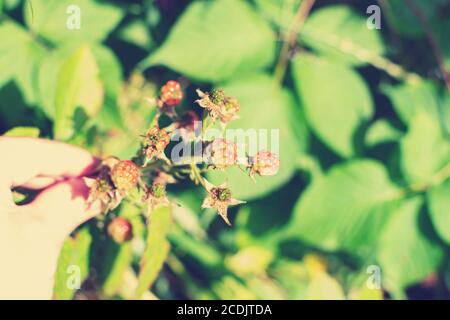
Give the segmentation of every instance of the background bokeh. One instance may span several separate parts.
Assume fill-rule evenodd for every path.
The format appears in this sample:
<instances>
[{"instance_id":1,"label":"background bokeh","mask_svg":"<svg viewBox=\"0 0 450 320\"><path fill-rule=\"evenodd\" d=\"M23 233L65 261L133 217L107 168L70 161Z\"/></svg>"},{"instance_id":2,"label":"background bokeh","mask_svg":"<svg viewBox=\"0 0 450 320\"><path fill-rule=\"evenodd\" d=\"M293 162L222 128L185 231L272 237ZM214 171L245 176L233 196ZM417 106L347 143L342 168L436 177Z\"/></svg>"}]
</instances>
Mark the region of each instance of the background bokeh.
<instances>
[{"instance_id":1,"label":"background bokeh","mask_svg":"<svg viewBox=\"0 0 450 320\"><path fill-rule=\"evenodd\" d=\"M184 181L168 189L174 202L173 221L167 234L170 252L161 251L157 241L153 251L146 251L146 240L159 230L148 230L134 205L125 202L115 213L132 220L135 236L132 242L117 246L105 233L106 220L96 219L75 230L63 248L55 284L55 299L131 299L140 285L140 261L158 254L164 268L146 270L157 279L143 297L166 299L415 299L450 298L450 95L444 78L450 67L450 0L344 0L340 1L274 0L108 0L0 0L0 134L15 136L37 136L65 141L86 148L99 157L113 155L127 160L133 156L156 111L146 98L155 98L161 85L171 78L181 82L186 97L177 110L201 109L193 103L196 89L222 88L241 102L240 118L230 125L234 128L280 128L281 166L278 175L253 182L238 170L209 175L211 181L229 181L234 196L248 202L229 211L233 227L227 227L214 211L199 209L205 193ZM66 287L67 265L82 266L83 288L77 291ZM381 8L381 30L368 28L366 10L371 4ZM72 29L75 15L79 7L81 16L80 29ZM304 9L313 3L311 13Z\"/></svg>"}]
</instances>

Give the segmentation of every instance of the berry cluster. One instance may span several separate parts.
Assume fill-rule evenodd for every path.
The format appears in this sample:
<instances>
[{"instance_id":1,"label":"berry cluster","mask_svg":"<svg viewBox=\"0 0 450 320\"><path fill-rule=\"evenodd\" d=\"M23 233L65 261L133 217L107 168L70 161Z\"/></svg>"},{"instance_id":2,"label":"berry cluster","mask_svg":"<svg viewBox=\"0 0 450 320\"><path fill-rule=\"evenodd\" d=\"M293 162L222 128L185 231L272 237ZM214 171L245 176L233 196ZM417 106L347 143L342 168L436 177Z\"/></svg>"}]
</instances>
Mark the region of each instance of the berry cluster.
<instances>
[{"instance_id":1,"label":"berry cluster","mask_svg":"<svg viewBox=\"0 0 450 320\"><path fill-rule=\"evenodd\" d=\"M104 213L114 210L123 200L128 198L139 199L139 203L147 206L147 214L151 213L156 206L163 204L170 204L166 189L167 184L171 184L183 179L190 179L195 183L203 186L207 194L201 207L215 209L228 225L231 225L227 215L228 206L238 205L244 202L233 198L232 192L225 184L218 186L213 185L201 174L206 170L223 170L232 166L240 166L252 179L255 175L270 176L277 173L280 163L278 156L267 151L261 151L253 156L245 156L245 162L238 161L238 145L232 141L219 138L208 141L199 141L204 147L202 157L204 162L198 165L194 162L182 165L174 163L166 156L165 151L169 146L173 133L177 130L185 142L199 142L196 138L194 133L200 118L194 110L190 110L179 116L175 110L182 100L184 95L180 84L176 81L171 80L162 86L159 97L155 100L158 112L149 129L142 138L141 148L132 160L121 160L111 157L104 160L99 168L97 178L88 181L90 188L89 203L99 203ZM227 123L237 118L240 106L235 98L227 96L222 89L214 89L210 92L197 91L199 99L195 101L203 109L202 138L204 132L208 127L205 122L212 126L217 121L224 130ZM120 243L132 239L132 228L130 223L122 217L113 218L108 227L108 232L115 241ZM165 115L172 120L171 124L161 129L159 121L161 115Z\"/></svg>"}]
</instances>

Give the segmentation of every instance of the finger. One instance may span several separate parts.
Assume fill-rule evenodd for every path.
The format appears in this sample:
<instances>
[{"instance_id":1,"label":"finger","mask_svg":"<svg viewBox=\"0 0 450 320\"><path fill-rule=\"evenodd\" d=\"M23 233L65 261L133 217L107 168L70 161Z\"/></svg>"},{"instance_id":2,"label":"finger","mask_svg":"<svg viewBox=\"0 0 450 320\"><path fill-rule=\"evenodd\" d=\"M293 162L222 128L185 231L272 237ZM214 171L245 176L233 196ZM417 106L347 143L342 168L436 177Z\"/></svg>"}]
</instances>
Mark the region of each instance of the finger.
<instances>
[{"instance_id":1,"label":"finger","mask_svg":"<svg viewBox=\"0 0 450 320\"><path fill-rule=\"evenodd\" d=\"M0 184L0 215L11 211L11 209L15 206L10 188L5 184Z\"/></svg>"},{"instance_id":2,"label":"finger","mask_svg":"<svg viewBox=\"0 0 450 320\"><path fill-rule=\"evenodd\" d=\"M20 185L22 187L26 189L28 189L37 190L46 188L53 184L58 182L58 180L65 180L52 177L48 177L38 176L40 177L33 178L25 183Z\"/></svg>"},{"instance_id":3,"label":"finger","mask_svg":"<svg viewBox=\"0 0 450 320\"><path fill-rule=\"evenodd\" d=\"M47 230L55 236L65 236L69 234L78 226L95 216L101 211L97 208L87 208L87 200L89 193L89 189L82 179L70 179L50 187L38 195L32 203L20 207L30 212L33 218L41 220L45 223Z\"/></svg>"},{"instance_id":4,"label":"finger","mask_svg":"<svg viewBox=\"0 0 450 320\"><path fill-rule=\"evenodd\" d=\"M59 142L42 139L28 138L4 137L0 137L0 153L2 156L0 160L0 183L8 183L12 186L18 186L26 183L36 177L42 177L55 178L63 176L66 177L76 177L84 175L93 170L99 162L85 150Z\"/></svg>"}]
</instances>

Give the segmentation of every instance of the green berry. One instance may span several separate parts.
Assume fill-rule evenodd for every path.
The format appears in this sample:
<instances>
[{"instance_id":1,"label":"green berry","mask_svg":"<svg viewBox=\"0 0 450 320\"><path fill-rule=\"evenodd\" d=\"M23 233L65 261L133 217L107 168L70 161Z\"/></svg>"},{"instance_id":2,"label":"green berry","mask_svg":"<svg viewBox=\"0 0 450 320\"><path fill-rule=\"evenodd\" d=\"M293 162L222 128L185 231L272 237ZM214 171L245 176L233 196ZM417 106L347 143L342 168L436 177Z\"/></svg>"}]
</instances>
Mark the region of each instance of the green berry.
<instances>
[{"instance_id":1,"label":"green berry","mask_svg":"<svg viewBox=\"0 0 450 320\"><path fill-rule=\"evenodd\" d=\"M210 100L215 104L220 104L224 101L225 97L225 94L223 90L221 89L213 89L210 94Z\"/></svg>"}]
</instances>

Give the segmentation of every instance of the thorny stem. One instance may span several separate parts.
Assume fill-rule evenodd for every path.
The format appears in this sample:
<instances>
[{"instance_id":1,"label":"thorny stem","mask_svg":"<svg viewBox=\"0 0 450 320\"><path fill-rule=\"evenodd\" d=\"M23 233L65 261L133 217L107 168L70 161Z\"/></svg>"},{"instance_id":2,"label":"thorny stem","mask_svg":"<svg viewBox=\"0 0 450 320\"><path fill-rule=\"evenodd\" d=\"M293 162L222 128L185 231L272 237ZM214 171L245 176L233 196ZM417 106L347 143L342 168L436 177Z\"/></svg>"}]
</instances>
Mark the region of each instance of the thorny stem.
<instances>
[{"instance_id":1,"label":"thorny stem","mask_svg":"<svg viewBox=\"0 0 450 320\"><path fill-rule=\"evenodd\" d=\"M368 63L377 68L384 71L391 76L398 79L403 79L407 82L413 84L420 82L420 76L414 73L409 72L403 69L400 65L396 64L381 56L374 54L370 51L357 45L346 39L343 40L336 36L331 34L325 33L309 28L304 30L309 36L313 37L315 41L321 42L335 48L345 54L347 54L352 56L360 61Z\"/></svg>"},{"instance_id":2,"label":"thorny stem","mask_svg":"<svg viewBox=\"0 0 450 320\"><path fill-rule=\"evenodd\" d=\"M202 117L202 122L201 137L201 141L204 141L204 135L209 126L208 119L209 119L208 114L208 112L204 111L203 110Z\"/></svg>"},{"instance_id":3,"label":"thorny stem","mask_svg":"<svg viewBox=\"0 0 450 320\"><path fill-rule=\"evenodd\" d=\"M437 62L440 72L446 85L448 91L450 91L450 73L446 69L444 62L444 56L440 47L434 36L432 28L427 18L420 9L415 1L416 0L406 0L414 15L418 18L419 22L422 26L423 30L424 30L431 47L433 53Z\"/></svg>"},{"instance_id":4,"label":"thorny stem","mask_svg":"<svg viewBox=\"0 0 450 320\"><path fill-rule=\"evenodd\" d=\"M275 80L278 84L282 82L286 71L289 60L289 52L291 48L295 45L297 37L307 18L316 0L303 0L299 7L286 35L286 39L284 41L280 52L279 59L275 68L274 75Z\"/></svg>"}]
</instances>

